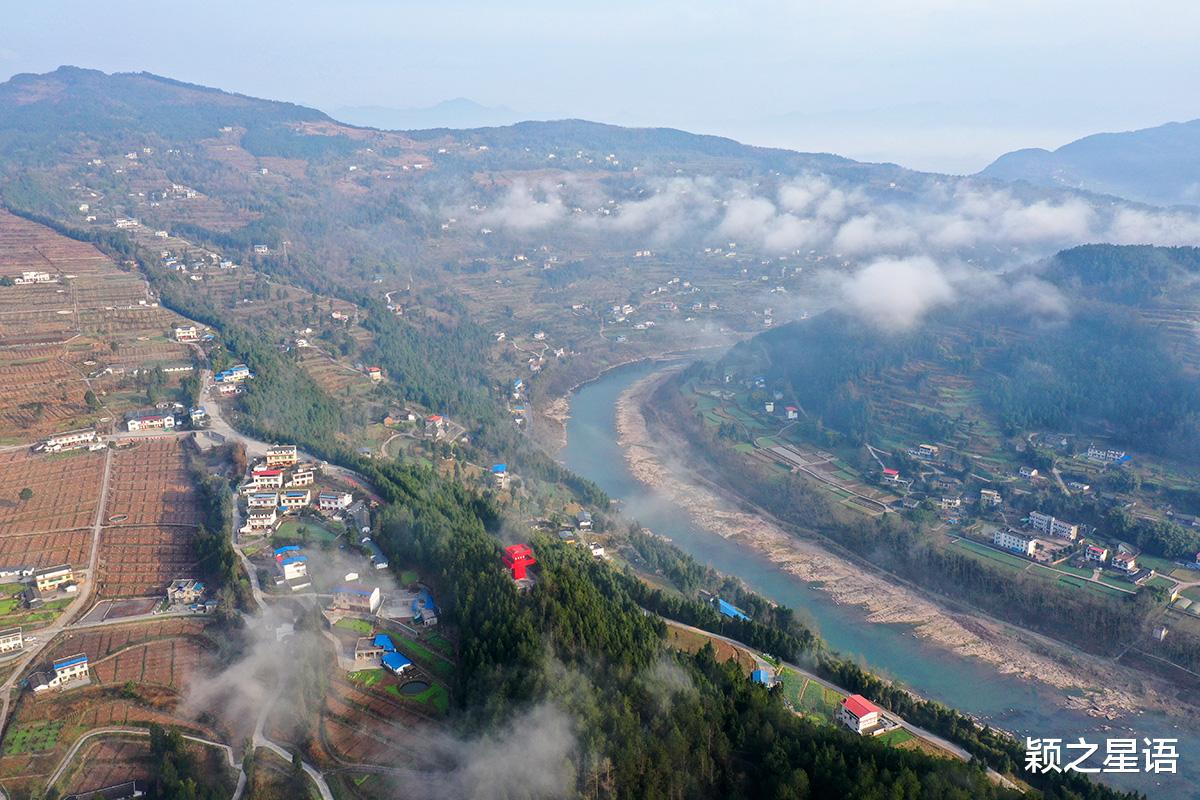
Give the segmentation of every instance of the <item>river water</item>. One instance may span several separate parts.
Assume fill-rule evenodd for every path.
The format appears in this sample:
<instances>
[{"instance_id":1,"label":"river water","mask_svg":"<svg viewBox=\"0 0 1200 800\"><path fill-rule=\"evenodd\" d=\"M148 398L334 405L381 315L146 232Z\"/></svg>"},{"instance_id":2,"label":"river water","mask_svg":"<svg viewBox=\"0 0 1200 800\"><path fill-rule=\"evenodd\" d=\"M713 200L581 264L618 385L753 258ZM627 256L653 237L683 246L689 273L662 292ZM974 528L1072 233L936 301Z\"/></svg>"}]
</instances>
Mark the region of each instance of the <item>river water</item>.
<instances>
[{"instance_id":1,"label":"river water","mask_svg":"<svg viewBox=\"0 0 1200 800\"><path fill-rule=\"evenodd\" d=\"M915 638L908 626L868 623L860 610L835 604L829 596L779 568L753 550L727 540L694 524L686 514L665 502L632 476L617 441L615 410L617 398L637 380L660 368L662 364L640 363L615 369L580 389L572 398L563 460L574 471L594 481L621 504L627 515L662 535L703 563L737 576L762 595L793 608L816 627L824 639L841 653L857 657L877 673L899 681L925 696L933 698L1020 736L1050 737L1099 743L1102 757L1106 738L1178 737L1179 745L1178 775L1127 774L1102 776L1110 784L1143 792L1153 799L1190 800L1200 797L1200 722L1185 726L1156 712L1109 722L1061 708L1057 689L1000 674L980 660L956 655Z\"/></svg>"}]
</instances>

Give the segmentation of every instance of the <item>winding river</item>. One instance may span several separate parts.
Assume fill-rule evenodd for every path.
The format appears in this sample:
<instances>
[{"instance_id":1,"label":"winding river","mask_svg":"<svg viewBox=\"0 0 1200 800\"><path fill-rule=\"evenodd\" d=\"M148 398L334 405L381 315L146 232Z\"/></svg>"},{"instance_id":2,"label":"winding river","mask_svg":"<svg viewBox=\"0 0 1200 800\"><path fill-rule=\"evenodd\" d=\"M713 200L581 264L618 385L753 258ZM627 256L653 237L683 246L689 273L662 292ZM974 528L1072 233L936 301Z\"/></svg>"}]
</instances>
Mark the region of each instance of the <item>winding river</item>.
<instances>
[{"instance_id":1,"label":"winding river","mask_svg":"<svg viewBox=\"0 0 1200 800\"><path fill-rule=\"evenodd\" d=\"M1108 723L1062 707L1054 689L998 673L980 661L956 655L915 638L908 626L869 623L859 610L834 603L829 596L786 572L752 550L700 528L632 476L617 441L614 410L618 398L629 386L663 365L643 362L615 369L579 389L571 401L566 446L560 455L570 468L594 481L622 504L624 512L656 532L671 538L675 544L702 562L739 577L760 594L794 608L839 652L859 657L876 672L906 684L925 696L934 698L1020 736L1052 737L1075 742L1080 737L1102 746L1105 738L1179 737L1179 775L1104 775L1106 782L1168 800L1191 800L1200 796L1200 723L1181 726L1178 721L1157 713L1146 713Z\"/></svg>"}]
</instances>

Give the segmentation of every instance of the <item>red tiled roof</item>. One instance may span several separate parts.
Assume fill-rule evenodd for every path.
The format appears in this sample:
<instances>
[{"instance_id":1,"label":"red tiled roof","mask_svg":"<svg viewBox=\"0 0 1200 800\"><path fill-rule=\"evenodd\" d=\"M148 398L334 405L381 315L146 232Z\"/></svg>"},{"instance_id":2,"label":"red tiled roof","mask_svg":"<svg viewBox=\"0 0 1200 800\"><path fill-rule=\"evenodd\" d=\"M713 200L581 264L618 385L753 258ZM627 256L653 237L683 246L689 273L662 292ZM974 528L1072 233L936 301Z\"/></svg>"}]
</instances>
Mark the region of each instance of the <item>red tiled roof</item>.
<instances>
[{"instance_id":1,"label":"red tiled roof","mask_svg":"<svg viewBox=\"0 0 1200 800\"><path fill-rule=\"evenodd\" d=\"M860 719L868 714L880 712L880 708L862 696L855 694L846 698L842 705L851 714L857 718Z\"/></svg>"},{"instance_id":2,"label":"red tiled roof","mask_svg":"<svg viewBox=\"0 0 1200 800\"><path fill-rule=\"evenodd\" d=\"M883 468L883 474L888 475L897 475L899 474L898 470L891 468Z\"/></svg>"}]
</instances>

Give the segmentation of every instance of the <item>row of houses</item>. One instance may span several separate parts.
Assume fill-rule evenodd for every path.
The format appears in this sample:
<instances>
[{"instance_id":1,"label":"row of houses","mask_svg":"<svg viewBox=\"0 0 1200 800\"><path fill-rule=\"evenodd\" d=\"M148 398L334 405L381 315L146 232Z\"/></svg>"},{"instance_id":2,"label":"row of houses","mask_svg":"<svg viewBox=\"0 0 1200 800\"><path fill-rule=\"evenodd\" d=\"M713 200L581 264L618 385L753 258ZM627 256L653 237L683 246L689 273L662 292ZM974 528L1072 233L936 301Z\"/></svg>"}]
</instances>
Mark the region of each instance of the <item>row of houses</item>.
<instances>
[{"instance_id":1,"label":"row of houses","mask_svg":"<svg viewBox=\"0 0 1200 800\"><path fill-rule=\"evenodd\" d=\"M76 449L90 448L94 447L98 449L104 447L95 428L81 428L51 435L37 443L32 449L36 452L61 452Z\"/></svg>"}]
</instances>

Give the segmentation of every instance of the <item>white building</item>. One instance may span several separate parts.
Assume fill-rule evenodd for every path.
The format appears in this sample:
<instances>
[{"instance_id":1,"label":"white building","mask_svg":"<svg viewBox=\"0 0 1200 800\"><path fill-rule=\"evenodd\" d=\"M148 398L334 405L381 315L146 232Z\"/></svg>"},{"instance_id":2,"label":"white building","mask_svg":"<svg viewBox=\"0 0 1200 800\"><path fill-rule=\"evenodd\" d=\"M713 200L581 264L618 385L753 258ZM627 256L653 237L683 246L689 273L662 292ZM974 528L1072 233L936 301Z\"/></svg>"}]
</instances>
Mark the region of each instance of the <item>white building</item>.
<instances>
[{"instance_id":1,"label":"white building","mask_svg":"<svg viewBox=\"0 0 1200 800\"><path fill-rule=\"evenodd\" d=\"M0 631L0 654L6 654L18 651L23 649L24 643L22 630L20 626Z\"/></svg>"},{"instance_id":2,"label":"white building","mask_svg":"<svg viewBox=\"0 0 1200 800\"><path fill-rule=\"evenodd\" d=\"M273 492L258 492L253 494L248 498L247 503L248 508L255 509L276 508L279 504L279 498L277 493Z\"/></svg>"},{"instance_id":3,"label":"white building","mask_svg":"<svg viewBox=\"0 0 1200 800\"><path fill-rule=\"evenodd\" d=\"M177 342L191 342L198 341L200 336L199 332L196 326L192 325L183 325L174 327L174 336Z\"/></svg>"},{"instance_id":4,"label":"white building","mask_svg":"<svg viewBox=\"0 0 1200 800\"><path fill-rule=\"evenodd\" d=\"M999 507L1002 503L1002 498L998 491L990 489L981 489L979 498L981 506L986 507Z\"/></svg>"},{"instance_id":5,"label":"white building","mask_svg":"<svg viewBox=\"0 0 1200 800\"><path fill-rule=\"evenodd\" d=\"M1079 531L1078 525L1059 520L1052 516L1038 511L1031 511L1029 517L1029 523L1032 528L1046 535L1073 541L1078 537Z\"/></svg>"},{"instance_id":6,"label":"white building","mask_svg":"<svg viewBox=\"0 0 1200 800\"><path fill-rule=\"evenodd\" d=\"M50 436L43 440L43 450L50 452L57 452L62 450L86 446L98 442L97 432L91 428L84 429L78 429Z\"/></svg>"},{"instance_id":7,"label":"white building","mask_svg":"<svg viewBox=\"0 0 1200 800\"><path fill-rule=\"evenodd\" d=\"M247 520L239 532L248 534L264 532L273 529L278 519L277 511L274 506L267 508L250 510L247 515Z\"/></svg>"},{"instance_id":8,"label":"white building","mask_svg":"<svg viewBox=\"0 0 1200 800\"><path fill-rule=\"evenodd\" d=\"M127 418L127 430L131 432L154 430L174 430L176 422L173 414L162 414L151 412L138 412Z\"/></svg>"},{"instance_id":9,"label":"white building","mask_svg":"<svg viewBox=\"0 0 1200 800\"><path fill-rule=\"evenodd\" d=\"M89 677L89 666L87 654L79 654L52 662L50 673L40 672L32 674L28 680L29 685L35 693L41 693L54 688L64 688L67 684Z\"/></svg>"},{"instance_id":10,"label":"white building","mask_svg":"<svg viewBox=\"0 0 1200 800\"><path fill-rule=\"evenodd\" d=\"M323 492L318 497L318 505L321 510L327 512L335 512L349 507L353 501L352 495L348 492Z\"/></svg>"},{"instance_id":11,"label":"white building","mask_svg":"<svg viewBox=\"0 0 1200 800\"><path fill-rule=\"evenodd\" d=\"M46 592L54 590L62 585L74 582L73 570L69 564L63 564L42 569L36 570L33 575L34 583L38 591Z\"/></svg>"},{"instance_id":12,"label":"white building","mask_svg":"<svg viewBox=\"0 0 1200 800\"><path fill-rule=\"evenodd\" d=\"M838 721L845 725L851 730L860 735L871 734L881 730L882 711L879 707L860 695L854 694L846 698L839 707L837 715Z\"/></svg>"},{"instance_id":13,"label":"white building","mask_svg":"<svg viewBox=\"0 0 1200 800\"><path fill-rule=\"evenodd\" d=\"M1103 564L1108 558L1109 553L1108 549L1097 545L1089 545L1085 551L1085 556L1086 560L1094 563Z\"/></svg>"},{"instance_id":14,"label":"white building","mask_svg":"<svg viewBox=\"0 0 1200 800\"><path fill-rule=\"evenodd\" d=\"M296 445L277 445L268 449L266 453L266 463L268 467L287 467L294 466L298 460L298 454Z\"/></svg>"},{"instance_id":15,"label":"white building","mask_svg":"<svg viewBox=\"0 0 1200 800\"><path fill-rule=\"evenodd\" d=\"M1111 566L1115 569L1128 573L1132 573L1137 571L1136 556L1132 553L1120 552L1112 556L1111 562Z\"/></svg>"},{"instance_id":16,"label":"white building","mask_svg":"<svg viewBox=\"0 0 1200 800\"><path fill-rule=\"evenodd\" d=\"M308 505L311 499L311 494L309 490L291 490L283 492L279 497L279 506L287 510L295 510Z\"/></svg>"},{"instance_id":17,"label":"white building","mask_svg":"<svg viewBox=\"0 0 1200 800\"><path fill-rule=\"evenodd\" d=\"M1003 549L1023 554L1028 557L1032 557L1036 548L1036 538L1008 528L1007 530L996 530L993 534L993 544Z\"/></svg>"},{"instance_id":18,"label":"white building","mask_svg":"<svg viewBox=\"0 0 1200 800\"><path fill-rule=\"evenodd\" d=\"M296 470L288 479L286 483L287 487L292 488L306 486L313 484L315 479L314 471L312 469Z\"/></svg>"},{"instance_id":19,"label":"white building","mask_svg":"<svg viewBox=\"0 0 1200 800\"><path fill-rule=\"evenodd\" d=\"M252 472L251 479L251 485L256 489L277 488L282 488L284 481L284 475L281 470L273 469L257 469Z\"/></svg>"}]
</instances>

